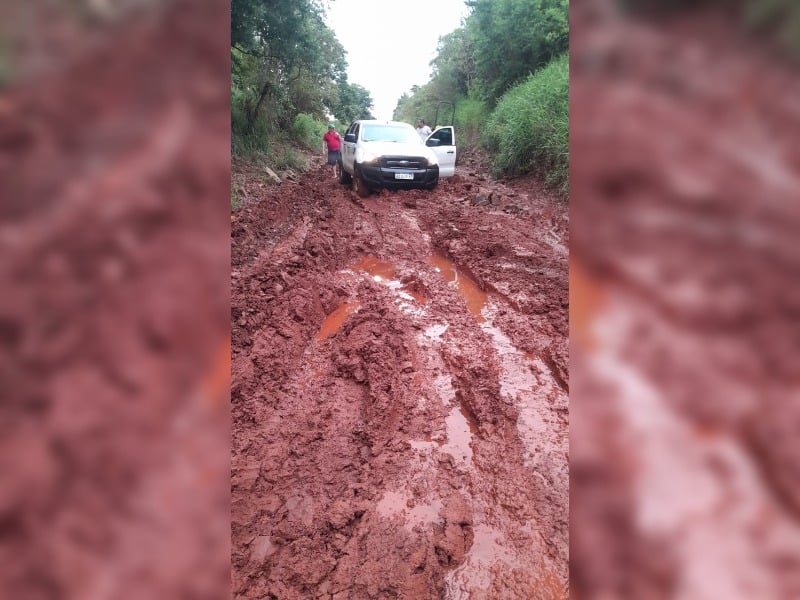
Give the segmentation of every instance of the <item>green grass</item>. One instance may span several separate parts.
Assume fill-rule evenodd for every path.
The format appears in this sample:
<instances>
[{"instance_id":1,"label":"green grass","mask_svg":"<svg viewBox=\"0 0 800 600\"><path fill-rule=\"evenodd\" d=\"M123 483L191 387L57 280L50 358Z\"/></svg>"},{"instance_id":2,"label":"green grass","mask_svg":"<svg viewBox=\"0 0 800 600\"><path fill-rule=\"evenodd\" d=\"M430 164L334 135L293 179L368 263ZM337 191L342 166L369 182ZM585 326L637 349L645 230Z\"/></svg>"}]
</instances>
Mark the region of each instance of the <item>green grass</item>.
<instances>
[{"instance_id":1,"label":"green grass","mask_svg":"<svg viewBox=\"0 0 800 600\"><path fill-rule=\"evenodd\" d=\"M546 183L556 189L565 199L568 194L569 133L569 88L568 55L564 54L551 62L522 83L508 91L500 100L486 123L483 135L483 143L494 157L492 168L495 175L519 176L531 172L539 173L544 176Z\"/></svg>"},{"instance_id":2,"label":"green grass","mask_svg":"<svg viewBox=\"0 0 800 600\"><path fill-rule=\"evenodd\" d=\"M484 103L475 99L464 98L458 100L455 104L454 124L459 145L465 145L471 147L479 143L482 125L486 122L488 111Z\"/></svg>"}]
</instances>

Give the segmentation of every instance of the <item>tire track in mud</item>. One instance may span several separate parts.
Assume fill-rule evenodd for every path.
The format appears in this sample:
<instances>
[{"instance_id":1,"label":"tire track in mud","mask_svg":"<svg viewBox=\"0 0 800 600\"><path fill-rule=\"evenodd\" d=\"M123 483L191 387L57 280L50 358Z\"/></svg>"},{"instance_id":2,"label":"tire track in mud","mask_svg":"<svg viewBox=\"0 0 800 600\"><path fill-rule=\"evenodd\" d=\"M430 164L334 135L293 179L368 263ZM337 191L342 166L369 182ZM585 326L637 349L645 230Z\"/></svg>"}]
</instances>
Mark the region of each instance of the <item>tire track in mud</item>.
<instances>
[{"instance_id":1,"label":"tire track in mud","mask_svg":"<svg viewBox=\"0 0 800 600\"><path fill-rule=\"evenodd\" d=\"M494 261L484 246L498 246L489 209L458 201L474 185L469 177L443 182L435 192L383 192L356 203L349 192L316 171L301 183L271 191L293 207L291 234L267 244L257 236L261 224L270 220L272 202L249 206L233 216L234 437L232 465L234 589L238 598L561 598L567 596L567 397L541 356L543 351L566 342L566 260L532 242L538 219L512 219L504 237L524 248L522 264L489 278ZM510 287L522 310L513 309L500 295L490 292L479 312L461 295L474 272L478 289L504 288L505 278L529 271L531 256L563 273L563 288L550 289L565 322L542 330L535 325L548 319L548 310L528 319L522 281ZM445 231L464 225L488 229L459 252L450 243L464 240ZM537 197L509 192L509 207L551 207ZM446 278L447 257L454 258L455 281ZM512 256L512 244L499 243Z\"/></svg>"}]
</instances>

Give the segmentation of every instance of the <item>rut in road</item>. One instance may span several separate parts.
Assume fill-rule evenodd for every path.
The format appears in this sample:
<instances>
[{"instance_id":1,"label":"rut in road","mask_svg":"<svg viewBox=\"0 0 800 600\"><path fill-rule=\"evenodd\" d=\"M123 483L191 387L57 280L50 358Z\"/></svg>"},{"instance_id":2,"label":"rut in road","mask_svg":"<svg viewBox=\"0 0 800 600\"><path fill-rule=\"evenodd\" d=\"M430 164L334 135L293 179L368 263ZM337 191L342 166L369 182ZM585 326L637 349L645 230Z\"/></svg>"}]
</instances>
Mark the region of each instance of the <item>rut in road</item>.
<instances>
[{"instance_id":1,"label":"rut in road","mask_svg":"<svg viewBox=\"0 0 800 600\"><path fill-rule=\"evenodd\" d=\"M436 191L381 192L361 201L320 167L295 182L250 193L261 198L233 214L233 546L235 591L239 598L515 598L561 598L567 596L568 432L566 347L567 299L566 209L530 183L517 189L494 182L466 166L464 174L441 182Z\"/></svg>"}]
</instances>

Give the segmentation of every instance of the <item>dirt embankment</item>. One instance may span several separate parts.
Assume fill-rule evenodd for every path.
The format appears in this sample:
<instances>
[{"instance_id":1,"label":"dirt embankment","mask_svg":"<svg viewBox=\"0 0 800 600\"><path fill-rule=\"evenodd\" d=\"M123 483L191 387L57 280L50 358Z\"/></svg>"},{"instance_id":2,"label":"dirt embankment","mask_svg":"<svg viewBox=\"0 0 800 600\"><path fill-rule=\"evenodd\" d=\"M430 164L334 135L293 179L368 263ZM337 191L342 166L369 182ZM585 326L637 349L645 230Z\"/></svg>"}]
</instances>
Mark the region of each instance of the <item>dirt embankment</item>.
<instances>
[{"instance_id":1,"label":"dirt embankment","mask_svg":"<svg viewBox=\"0 0 800 600\"><path fill-rule=\"evenodd\" d=\"M529 180L506 184L488 180L475 158L465 158L453 179L443 180L435 191L381 192L361 201L319 164L308 173L275 187L244 175L245 205L232 214L233 431L232 464L232 520L234 597L239 598L564 598L568 595L567 572L568 542L567 209Z\"/></svg>"}]
</instances>

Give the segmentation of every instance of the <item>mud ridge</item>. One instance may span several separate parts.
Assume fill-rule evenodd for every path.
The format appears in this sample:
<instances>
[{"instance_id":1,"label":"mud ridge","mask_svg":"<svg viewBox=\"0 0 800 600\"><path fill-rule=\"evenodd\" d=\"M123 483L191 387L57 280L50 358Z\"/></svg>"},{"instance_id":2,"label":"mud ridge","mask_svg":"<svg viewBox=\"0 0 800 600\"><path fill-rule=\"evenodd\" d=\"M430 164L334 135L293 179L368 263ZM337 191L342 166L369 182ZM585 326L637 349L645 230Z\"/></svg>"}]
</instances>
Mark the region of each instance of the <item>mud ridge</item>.
<instances>
[{"instance_id":1,"label":"mud ridge","mask_svg":"<svg viewBox=\"0 0 800 600\"><path fill-rule=\"evenodd\" d=\"M566 391L548 364L537 358L545 348L566 348L567 259L530 233L553 226L550 214L566 220L566 208L541 192L537 183L499 184L490 206L459 202L478 188L481 175L461 175L440 184L436 191L382 192L358 201L320 165L291 187L249 188L250 203L232 215L234 273L232 289L234 441L232 463L234 593L236 598L444 598L567 598L568 422ZM533 261L562 276L543 277L527 265ZM555 353L552 362L566 374L566 355ZM515 305L490 290L511 291ZM504 215L502 237L496 228L498 210ZM497 269L500 254L509 268Z\"/></svg>"}]
</instances>

